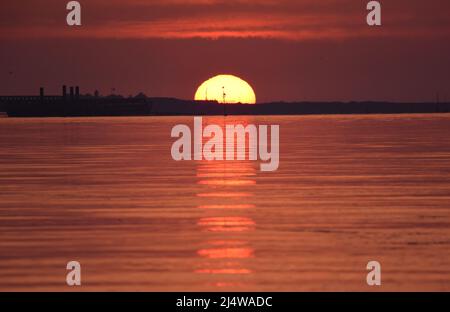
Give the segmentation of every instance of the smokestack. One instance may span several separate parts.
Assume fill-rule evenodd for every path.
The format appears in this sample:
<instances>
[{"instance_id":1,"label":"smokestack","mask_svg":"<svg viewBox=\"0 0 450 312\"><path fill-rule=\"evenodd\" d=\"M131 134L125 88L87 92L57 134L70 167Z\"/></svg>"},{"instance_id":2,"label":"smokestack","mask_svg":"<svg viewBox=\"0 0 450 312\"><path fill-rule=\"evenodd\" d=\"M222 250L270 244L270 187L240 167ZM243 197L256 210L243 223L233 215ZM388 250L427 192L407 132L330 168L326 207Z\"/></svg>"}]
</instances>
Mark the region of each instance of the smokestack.
<instances>
[{"instance_id":1,"label":"smokestack","mask_svg":"<svg viewBox=\"0 0 450 312\"><path fill-rule=\"evenodd\" d=\"M66 85L63 85L62 90L62 94L64 102L65 101L67 96L67 89Z\"/></svg>"},{"instance_id":2,"label":"smokestack","mask_svg":"<svg viewBox=\"0 0 450 312\"><path fill-rule=\"evenodd\" d=\"M41 103L44 102L44 88L42 87L40 87L40 99Z\"/></svg>"},{"instance_id":3,"label":"smokestack","mask_svg":"<svg viewBox=\"0 0 450 312\"><path fill-rule=\"evenodd\" d=\"M72 85L70 88L70 100L73 101L74 99L74 88Z\"/></svg>"},{"instance_id":4,"label":"smokestack","mask_svg":"<svg viewBox=\"0 0 450 312\"><path fill-rule=\"evenodd\" d=\"M75 96L78 101L80 95L79 90L79 86L76 86L75 89Z\"/></svg>"}]
</instances>

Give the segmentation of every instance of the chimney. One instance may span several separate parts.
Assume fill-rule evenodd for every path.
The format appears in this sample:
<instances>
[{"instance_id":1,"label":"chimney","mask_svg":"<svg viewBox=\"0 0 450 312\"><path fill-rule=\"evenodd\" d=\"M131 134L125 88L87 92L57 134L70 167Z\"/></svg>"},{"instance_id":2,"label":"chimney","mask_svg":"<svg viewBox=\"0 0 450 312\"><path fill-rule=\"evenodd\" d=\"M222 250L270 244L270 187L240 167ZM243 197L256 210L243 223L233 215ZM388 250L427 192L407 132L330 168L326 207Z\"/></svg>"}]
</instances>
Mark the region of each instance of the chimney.
<instances>
[{"instance_id":1,"label":"chimney","mask_svg":"<svg viewBox=\"0 0 450 312\"><path fill-rule=\"evenodd\" d=\"M79 86L76 86L75 89L75 96L78 101L80 94L79 90Z\"/></svg>"},{"instance_id":2,"label":"chimney","mask_svg":"<svg viewBox=\"0 0 450 312\"><path fill-rule=\"evenodd\" d=\"M70 89L70 100L73 101L74 99L74 87L71 86Z\"/></svg>"},{"instance_id":3,"label":"chimney","mask_svg":"<svg viewBox=\"0 0 450 312\"><path fill-rule=\"evenodd\" d=\"M66 85L63 85L62 90L62 94L64 102L65 101L67 96L67 89Z\"/></svg>"}]
</instances>

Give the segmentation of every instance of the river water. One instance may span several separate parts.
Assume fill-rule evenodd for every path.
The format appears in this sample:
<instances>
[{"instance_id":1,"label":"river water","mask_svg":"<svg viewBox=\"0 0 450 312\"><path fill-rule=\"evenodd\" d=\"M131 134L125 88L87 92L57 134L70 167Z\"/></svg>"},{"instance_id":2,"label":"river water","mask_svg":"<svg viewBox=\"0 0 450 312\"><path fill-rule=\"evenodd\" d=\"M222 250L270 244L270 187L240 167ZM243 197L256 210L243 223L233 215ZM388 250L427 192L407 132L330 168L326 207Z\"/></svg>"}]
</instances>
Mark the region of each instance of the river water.
<instances>
[{"instance_id":1,"label":"river water","mask_svg":"<svg viewBox=\"0 0 450 312\"><path fill-rule=\"evenodd\" d=\"M280 165L276 172L261 172L258 161L174 161L171 156L171 128L178 124L193 125L193 117L0 119L0 290L73 291L66 284L66 264L73 259L81 263L82 286L75 290L172 291L247 291L450 290L450 115L392 115L388 116L312 116L204 117L204 124L275 124L280 126ZM382 266L382 287L372 288L366 284L367 262L377 260Z\"/></svg>"}]
</instances>

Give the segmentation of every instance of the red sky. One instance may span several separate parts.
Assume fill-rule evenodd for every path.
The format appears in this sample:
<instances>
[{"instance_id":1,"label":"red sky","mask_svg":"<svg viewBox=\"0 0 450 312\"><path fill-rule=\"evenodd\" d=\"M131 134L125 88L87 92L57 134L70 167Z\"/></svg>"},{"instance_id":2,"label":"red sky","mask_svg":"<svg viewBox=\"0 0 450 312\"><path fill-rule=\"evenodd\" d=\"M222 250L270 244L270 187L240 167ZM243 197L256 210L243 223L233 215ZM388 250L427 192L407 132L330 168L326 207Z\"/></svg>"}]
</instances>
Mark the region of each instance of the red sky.
<instances>
[{"instance_id":1,"label":"red sky","mask_svg":"<svg viewBox=\"0 0 450 312\"><path fill-rule=\"evenodd\" d=\"M83 27L71 28L65 24L67 0L24 0L0 2L0 94L34 94L42 84L51 93L59 92L61 84L79 84L84 93L98 89L104 94L111 92L111 87L125 95L142 91L151 96L169 96L192 99L196 88L203 80L220 73L235 74L246 80L254 87L259 102L275 100L364 100L431 101L438 91L443 99L450 100L450 0L381 0L383 27L370 28L365 24L367 0L126 0L81 0Z\"/></svg>"}]
</instances>

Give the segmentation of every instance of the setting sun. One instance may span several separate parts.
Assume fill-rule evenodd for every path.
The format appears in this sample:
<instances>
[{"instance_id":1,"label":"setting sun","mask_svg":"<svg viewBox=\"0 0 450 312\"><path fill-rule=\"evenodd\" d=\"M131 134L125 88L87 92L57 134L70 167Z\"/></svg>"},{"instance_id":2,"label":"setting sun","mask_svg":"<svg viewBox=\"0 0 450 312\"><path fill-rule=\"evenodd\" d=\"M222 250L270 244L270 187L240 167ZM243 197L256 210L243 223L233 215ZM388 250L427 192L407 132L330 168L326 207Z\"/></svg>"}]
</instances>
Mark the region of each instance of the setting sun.
<instances>
[{"instance_id":1,"label":"setting sun","mask_svg":"<svg viewBox=\"0 0 450 312\"><path fill-rule=\"evenodd\" d=\"M217 101L220 103L234 104L238 103L247 104L256 104L256 96L251 86L245 81L233 75L218 75L202 83L195 94L195 101L206 100Z\"/></svg>"}]
</instances>

